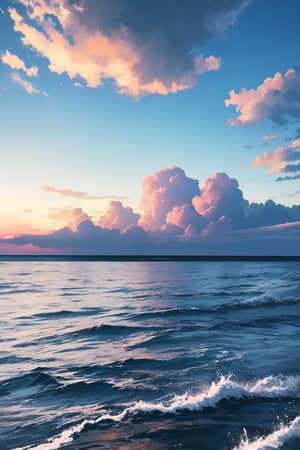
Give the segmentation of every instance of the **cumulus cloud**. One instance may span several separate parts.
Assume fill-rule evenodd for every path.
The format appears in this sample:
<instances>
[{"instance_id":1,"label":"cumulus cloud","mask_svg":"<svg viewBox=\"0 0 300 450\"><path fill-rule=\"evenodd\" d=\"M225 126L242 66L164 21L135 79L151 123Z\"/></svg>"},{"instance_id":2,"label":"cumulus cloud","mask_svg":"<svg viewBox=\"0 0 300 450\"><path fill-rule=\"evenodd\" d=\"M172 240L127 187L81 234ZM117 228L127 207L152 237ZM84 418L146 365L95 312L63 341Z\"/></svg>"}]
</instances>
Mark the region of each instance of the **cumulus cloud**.
<instances>
[{"instance_id":1,"label":"cumulus cloud","mask_svg":"<svg viewBox=\"0 0 300 450\"><path fill-rule=\"evenodd\" d=\"M284 223L289 222L291 218L290 209L280 204L276 204L273 200L269 200L264 203L250 203L247 213L247 223L248 227L253 228L264 226L275 225Z\"/></svg>"},{"instance_id":2,"label":"cumulus cloud","mask_svg":"<svg viewBox=\"0 0 300 450\"><path fill-rule=\"evenodd\" d=\"M268 78L260 85L255 89L248 90L243 88L238 94L233 89L229 93L229 98L224 101L226 106L234 106L239 116L235 119L230 119L228 123L232 126L242 127L247 126L253 126L260 121L269 120L278 125L283 125L291 121L299 120L300 116L300 73L299 69L288 69L285 74L276 73L273 78Z\"/></svg>"},{"instance_id":3,"label":"cumulus cloud","mask_svg":"<svg viewBox=\"0 0 300 450\"><path fill-rule=\"evenodd\" d=\"M65 197L69 197L86 200L97 200L110 199L114 196L100 196L90 195L87 193L79 191L75 191L71 189L63 189L55 188L54 186L44 185L40 187L40 189L46 192L53 193L57 193ZM125 197L118 197L121 198L127 198Z\"/></svg>"},{"instance_id":4,"label":"cumulus cloud","mask_svg":"<svg viewBox=\"0 0 300 450\"><path fill-rule=\"evenodd\" d=\"M13 73L12 76L12 80L16 83L20 85L27 93L32 94L41 94L45 96L49 96L48 95L46 92L36 89L31 82L28 81L23 79L19 74L15 73Z\"/></svg>"},{"instance_id":5,"label":"cumulus cloud","mask_svg":"<svg viewBox=\"0 0 300 450\"><path fill-rule=\"evenodd\" d=\"M50 208L50 212L49 212L46 217L57 222L60 224L63 224L69 227L72 231L76 231L81 222L93 219L89 215L82 210L82 208L75 208L67 207L65 208Z\"/></svg>"},{"instance_id":6,"label":"cumulus cloud","mask_svg":"<svg viewBox=\"0 0 300 450\"><path fill-rule=\"evenodd\" d=\"M101 216L98 223L101 227L111 229L116 228L122 231L132 225L137 225L140 216L138 213L134 213L132 207L124 207L120 201L111 201L107 209L105 214Z\"/></svg>"},{"instance_id":7,"label":"cumulus cloud","mask_svg":"<svg viewBox=\"0 0 300 450\"><path fill-rule=\"evenodd\" d=\"M269 200L264 203L249 203L244 197L237 180L231 178L225 173L215 173L206 179L200 190L198 180L187 177L184 171L178 167L165 168L144 179L142 204L143 210L141 217L129 207L124 207L120 201L112 201L97 225L93 222L91 217L80 208L52 209L47 217L67 225L49 234L32 234L22 235L0 239L0 251L10 245L13 252L17 245L23 253L32 250L72 254L229 254L299 254L300 238L300 204L288 207ZM289 147L290 152L296 150Z\"/></svg>"},{"instance_id":8,"label":"cumulus cloud","mask_svg":"<svg viewBox=\"0 0 300 450\"><path fill-rule=\"evenodd\" d=\"M8 65L13 69L22 70L29 77L34 77L38 75L38 69L35 65L29 68L27 68L24 61L16 55L12 54L9 50L5 50L7 51L2 55L1 59L2 63Z\"/></svg>"},{"instance_id":9,"label":"cumulus cloud","mask_svg":"<svg viewBox=\"0 0 300 450\"><path fill-rule=\"evenodd\" d=\"M200 3L196 0L188 0L183 4L181 0L172 0L144 2L142 7L138 7L136 0L93 1L95 0L34 0L30 2L20 0L26 12L23 16L16 8L10 8L9 13L14 25L14 30L21 35L21 42L49 61L49 70L58 74L66 73L71 79L80 78L78 82L92 88L99 86L106 80L113 80L118 92L135 97L150 93L166 94L190 88L195 85L199 74L220 69L221 59L213 55L204 56L199 51L209 39L221 36L229 26L233 26L238 15L251 0L217 0L213 2L205 0Z\"/></svg>"},{"instance_id":10,"label":"cumulus cloud","mask_svg":"<svg viewBox=\"0 0 300 450\"><path fill-rule=\"evenodd\" d=\"M214 223L213 228L237 228L244 224L245 218L245 213L247 209L248 203L243 197L243 193L238 187L238 182L224 173L216 173L207 179L201 189L201 195L194 197L193 204L197 212L203 216L211 224L210 229Z\"/></svg>"},{"instance_id":11,"label":"cumulus cloud","mask_svg":"<svg viewBox=\"0 0 300 450\"><path fill-rule=\"evenodd\" d=\"M138 224L147 230L157 231L167 224L167 215L172 211L174 207L181 207L186 204L191 206L193 197L199 194L199 186L198 181L190 178L186 176L184 171L177 167L172 167L157 172L152 176L147 176L142 183L143 196L141 202L141 206L143 213Z\"/></svg>"},{"instance_id":12,"label":"cumulus cloud","mask_svg":"<svg viewBox=\"0 0 300 450\"><path fill-rule=\"evenodd\" d=\"M166 219L167 227L163 228L166 230L170 229L169 226L170 224L175 226L186 235L197 234L201 233L207 223L205 219L202 215L198 214L194 207L192 203L186 203L180 206L176 206L167 214Z\"/></svg>"}]
</instances>

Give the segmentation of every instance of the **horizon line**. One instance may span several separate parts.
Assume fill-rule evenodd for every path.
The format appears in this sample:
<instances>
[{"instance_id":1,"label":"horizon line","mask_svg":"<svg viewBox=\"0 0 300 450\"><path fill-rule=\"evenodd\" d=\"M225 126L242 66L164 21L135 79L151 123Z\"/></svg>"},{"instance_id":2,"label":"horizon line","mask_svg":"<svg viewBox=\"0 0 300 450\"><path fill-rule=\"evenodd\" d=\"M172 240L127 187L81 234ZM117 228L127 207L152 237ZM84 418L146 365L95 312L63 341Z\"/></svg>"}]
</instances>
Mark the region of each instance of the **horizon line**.
<instances>
[{"instance_id":1,"label":"horizon line","mask_svg":"<svg viewBox=\"0 0 300 450\"><path fill-rule=\"evenodd\" d=\"M120 262L124 261L128 262L133 261L141 262L154 261L160 262L177 261L300 261L300 255L206 255L160 254L155 254L151 255L147 254L106 254L104 255L94 254L15 254L0 254L0 261L11 260L25 261L28 260L45 260L86 261L100 261L107 262L112 261Z\"/></svg>"}]
</instances>

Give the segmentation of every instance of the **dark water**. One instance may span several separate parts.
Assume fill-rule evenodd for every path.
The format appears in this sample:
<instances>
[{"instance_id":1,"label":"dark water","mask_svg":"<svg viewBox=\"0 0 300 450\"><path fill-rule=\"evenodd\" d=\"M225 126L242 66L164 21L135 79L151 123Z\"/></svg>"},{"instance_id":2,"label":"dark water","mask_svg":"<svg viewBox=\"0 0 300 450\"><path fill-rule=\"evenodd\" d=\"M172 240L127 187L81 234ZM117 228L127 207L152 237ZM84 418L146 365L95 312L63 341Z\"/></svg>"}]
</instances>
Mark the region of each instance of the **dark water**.
<instances>
[{"instance_id":1,"label":"dark water","mask_svg":"<svg viewBox=\"0 0 300 450\"><path fill-rule=\"evenodd\" d=\"M1 326L0 369L0 450L17 448L30 449L201 449L300 449L300 262L39 262L1 261L0 266L0 313Z\"/></svg>"}]
</instances>

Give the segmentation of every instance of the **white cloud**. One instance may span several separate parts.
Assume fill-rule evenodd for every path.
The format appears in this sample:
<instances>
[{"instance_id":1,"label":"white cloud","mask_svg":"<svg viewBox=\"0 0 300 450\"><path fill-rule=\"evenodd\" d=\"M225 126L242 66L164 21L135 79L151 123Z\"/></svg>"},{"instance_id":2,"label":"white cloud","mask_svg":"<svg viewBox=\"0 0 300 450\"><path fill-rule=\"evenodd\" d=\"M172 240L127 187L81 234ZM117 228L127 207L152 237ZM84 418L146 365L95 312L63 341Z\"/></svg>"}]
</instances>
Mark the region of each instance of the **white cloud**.
<instances>
[{"instance_id":1,"label":"white cloud","mask_svg":"<svg viewBox=\"0 0 300 450\"><path fill-rule=\"evenodd\" d=\"M15 73L13 73L12 76L11 75L13 81L21 86L27 93L32 94L41 94L45 96L49 96L48 95L46 92L42 91L39 90L34 87L32 83L28 81L23 79L19 74Z\"/></svg>"},{"instance_id":2,"label":"white cloud","mask_svg":"<svg viewBox=\"0 0 300 450\"><path fill-rule=\"evenodd\" d=\"M6 51L2 56L1 59L2 63L8 65L13 69L22 70L29 77L34 77L38 75L38 69L35 65L29 68L27 68L24 61L16 55L13 54L7 50Z\"/></svg>"}]
</instances>

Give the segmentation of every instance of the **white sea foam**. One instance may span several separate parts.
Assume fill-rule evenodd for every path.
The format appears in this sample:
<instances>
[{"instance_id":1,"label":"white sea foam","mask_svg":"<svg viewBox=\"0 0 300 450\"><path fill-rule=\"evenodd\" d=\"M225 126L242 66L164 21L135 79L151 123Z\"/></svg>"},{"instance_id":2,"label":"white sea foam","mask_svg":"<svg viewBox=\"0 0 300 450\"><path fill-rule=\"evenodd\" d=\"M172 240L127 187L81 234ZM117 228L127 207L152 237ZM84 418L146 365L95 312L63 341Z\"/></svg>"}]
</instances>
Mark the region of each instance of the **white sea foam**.
<instances>
[{"instance_id":1,"label":"white sea foam","mask_svg":"<svg viewBox=\"0 0 300 450\"><path fill-rule=\"evenodd\" d=\"M12 449L15 450L25 450L29 449L33 450L54 450L58 449L63 445L72 441L75 434L81 432L84 427L87 423L92 423L85 419L80 423L70 428L65 430L61 433L48 439L45 443L40 444L36 446L28 446Z\"/></svg>"},{"instance_id":2,"label":"white sea foam","mask_svg":"<svg viewBox=\"0 0 300 450\"><path fill-rule=\"evenodd\" d=\"M222 374L217 382L213 382L207 388L196 394L186 393L182 395L176 395L168 402L148 402L141 400L115 414L107 412L96 419L85 419L80 423L64 431L60 434L51 438L44 443L37 446L27 446L17 450L54 450L60 448L61 445L72 441L74 435L83 430L86 424L94 424L109 420L116 422L120 422L129 415L134 415L140 413L150 413L159 412L163 414L168 413L175 414L183 410L198 411L202 410L208 407L215 407L222 400L232 398L236 399L253 397L270 398L287 397L291 396L296 397L300 397L300 377L290 376L291 377L270 376L251 383L240 383L234 380L232 375L224 376ZM239 447L242 449L248 449L248 447ZM252 447L255 449L264 447Z\"/></svg>"},{"instance_id":3,"label":"white sea foam","mask_svg":"<svg viewBox=\"0 0 300 450\"><path fill-rule=\"evenodd\" d=\"M281 293L281 296L275 297L272 292L268 292L260 295L253 296L241 301L239 304L243 305L252 306L261 306L273 304L277 305L284 304L298 303L300 301L299 294L299 289L287 289Z\"/></svg>"},{"instance_id":4,"label":"white sea foam","mask_svg":"<svg viewBox=\"0 0 300 450\"><path fill-rule=\"evenodd\" d=\"M245 430L243 439L239 445L232 450L265 450L278 449L282 447L285 443L291 439L296 438L300 438L300 416L298 416L288 425L282 425L279 429L268 435L264 437L260 437L252 441L253 442L249 441L246 430Z\"/></svg>"}]
</instances>

